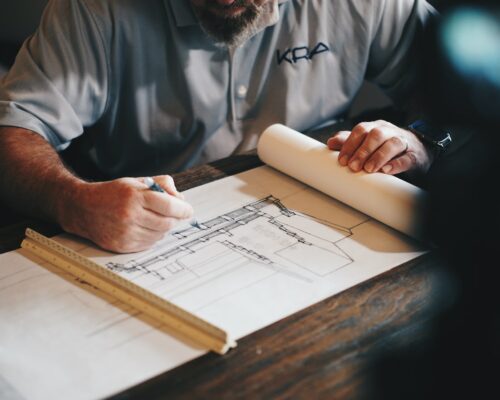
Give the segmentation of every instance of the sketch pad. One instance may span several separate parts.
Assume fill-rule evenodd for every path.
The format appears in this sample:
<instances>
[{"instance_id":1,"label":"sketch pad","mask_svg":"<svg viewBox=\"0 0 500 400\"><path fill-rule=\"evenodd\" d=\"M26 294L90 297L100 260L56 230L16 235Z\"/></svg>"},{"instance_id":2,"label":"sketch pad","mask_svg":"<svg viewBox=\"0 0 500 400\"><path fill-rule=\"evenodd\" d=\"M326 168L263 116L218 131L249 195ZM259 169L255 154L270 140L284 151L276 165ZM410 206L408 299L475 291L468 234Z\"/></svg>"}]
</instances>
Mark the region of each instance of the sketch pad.
<instances>
[{"instance_id":1,"label":"sketch pad","mask_svg":"<svg viewBox=\"0 0 500 400\"><path fill-rule=\"evenodd\" d=\"M258 154L273 167L264 166L188 190L183 194L195 209L200 229L185 223L148 251L132 254L116 255L99 249L87 241L65 234L53 238L61 247L69 249L86 259L199 320L206 322L217 338L237 340L324 299L420 256L425 250L413 239L389 227L392 222L388 219L382 224L369 215L372 209L349 207L347 198L336 199L323 193L330 193L320 185L335 181L344 194L362 190L362 184L348 183L347 179L356 176L345 171L335 171L336 158L313 140L305 153L312 155L314 171L327 170L313 175L317 182L301 175L299 139L292 146L282 143L280 137L288 129L276 126L263 134ZM31 399L98 399L120 392L204 354L207 350L171 333L161 323L81 279L59 269L23 249L0 255L0 378L23 397ZM403 186L401 199L391 204L390 193L361 173L368 200L381 198L392 209L401 208L408 219L396 226L406 229L412 226L411 202L421 194L412 187ZM288 157L269 154L266 145L286 150ZM292 168L286 171L296 179L278 171L282 162Z\"/></svg>"}]
</instances>

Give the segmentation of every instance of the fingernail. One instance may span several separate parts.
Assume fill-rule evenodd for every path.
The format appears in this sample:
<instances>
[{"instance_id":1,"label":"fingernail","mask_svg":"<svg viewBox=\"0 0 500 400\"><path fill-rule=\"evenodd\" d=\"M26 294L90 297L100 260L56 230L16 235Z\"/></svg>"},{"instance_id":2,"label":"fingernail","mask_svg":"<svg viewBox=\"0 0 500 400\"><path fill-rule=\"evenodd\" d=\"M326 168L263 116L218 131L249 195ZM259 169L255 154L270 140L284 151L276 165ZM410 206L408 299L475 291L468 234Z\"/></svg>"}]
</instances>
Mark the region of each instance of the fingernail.
<instances>
[{"instance_id":1,"label":"fingernail","mask_svg":"<svg viewBox=\"0 0 500 400\"><path fill-rule=\"evenodd\" d=\"M370 173L373 172L374 166L374 162L369 162L365 164L365 171Z\"/></svg>"},{"instance_id":2,"label":"fingernail","mask_svg":"<svg viewBox=\"0 0 500 400\"><path fill-rule=\"evenodd\" d=\"M359 160L356 160L352 161L349 165L349 166L352 170L357 171L359 170L360 164Z\"/></svg>"},{"instance_id":3,"label":"fingernail","mask_svg":"<svg viewBox=\"0 0 500 400\"><path fill-rule=\"evenodd\" d=\"M392 169L393 168L392 165L388 164L386 165L382 168L383 173L384 172L385 173L389 173Z\"/></svg>"},{"instance_id":4,"label":"fingernail","mask_svg":"<svg viewBox=\"0 0 500 400\"><path fill-rule=\"evenodd\" d=\"M339 163L344 166L346 166L348 162L349 158L347 155L343 155L339 160Z\"/></svg>"}]
</instances>

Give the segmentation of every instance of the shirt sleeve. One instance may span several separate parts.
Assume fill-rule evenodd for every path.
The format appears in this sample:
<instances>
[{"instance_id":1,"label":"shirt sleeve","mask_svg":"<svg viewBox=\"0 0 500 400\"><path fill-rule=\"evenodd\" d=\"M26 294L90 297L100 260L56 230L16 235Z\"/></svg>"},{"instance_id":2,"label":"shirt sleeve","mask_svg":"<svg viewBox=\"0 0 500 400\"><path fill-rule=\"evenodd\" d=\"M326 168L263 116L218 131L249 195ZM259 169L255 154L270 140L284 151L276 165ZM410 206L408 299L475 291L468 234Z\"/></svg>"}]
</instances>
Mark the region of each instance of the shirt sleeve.
<instances>
[{"instance_id":1,"label":"shirt sleeve","mask_svg":"<svg viewBox=\"0 0 500 400\"><path fill-rule=\"evenodd\" d=\"M0 126L12 126L28 129L42 135L57 150L62 150L68 146L70 141L82 134L85 126L93 125L100 117L106 108L108 79L108 69L105 42L93 17L83 0L51 0L46 7L38 30L23 45L13 66L0 84Z\"/></svg>"},{"instance_id":2,"label":"shirt sleeve","mask_svg":"<svg viewBox=\"0 0 500 400\"><path fill-rule=\"evenodd\" d=\"M417 49L418 42L429 19L435 17L437 14L433 7L423 0L380 0L379 14L376 18L374 34L371 45L366 78L377 85L395 101L400 101L410 92L416 77L416 68L415 53Z\"/></svg>"}]
</instances>

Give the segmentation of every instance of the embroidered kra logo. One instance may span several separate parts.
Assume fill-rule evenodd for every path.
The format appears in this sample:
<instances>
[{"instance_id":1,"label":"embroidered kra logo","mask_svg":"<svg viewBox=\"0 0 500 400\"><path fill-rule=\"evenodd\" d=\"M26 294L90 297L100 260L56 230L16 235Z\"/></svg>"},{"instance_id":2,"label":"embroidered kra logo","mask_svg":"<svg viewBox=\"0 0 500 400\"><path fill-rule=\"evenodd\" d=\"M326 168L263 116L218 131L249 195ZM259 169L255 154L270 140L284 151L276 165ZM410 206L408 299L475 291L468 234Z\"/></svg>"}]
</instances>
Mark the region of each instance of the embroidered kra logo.
<instances>
[{"instance_id":1,"label":"embroidered kra logo","mask_svg":"<svg viewBox=\"0 0 500 400\"><path fill-rule=\"evenodd\" d=\"M282 64L283 62L287 62L291 64L294 64L302 60L311 61L317 55L326 52L330 51L330 48L321 41L312 48L305 46L290 48L286 49L282 54L278 48L277 53L277 61L278 65Z\"/></svg>"}]
</instances>

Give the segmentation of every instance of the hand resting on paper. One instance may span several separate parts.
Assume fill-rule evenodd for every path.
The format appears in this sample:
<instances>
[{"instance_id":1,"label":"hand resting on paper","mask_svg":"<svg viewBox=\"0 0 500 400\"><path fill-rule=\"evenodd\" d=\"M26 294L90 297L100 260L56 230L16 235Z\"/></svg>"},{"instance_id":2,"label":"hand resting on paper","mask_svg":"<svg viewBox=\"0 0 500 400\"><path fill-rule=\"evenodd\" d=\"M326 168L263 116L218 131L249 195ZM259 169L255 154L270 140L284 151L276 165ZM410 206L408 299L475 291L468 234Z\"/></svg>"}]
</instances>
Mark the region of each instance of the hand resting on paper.
<instances>
[{"instance_id":1,"label":"hand resting on paper","mask_svg":"<svg viewBox=\"0 0 500 400\"><path fill-rule=\"evenodd\" d=\"M339 161L340 165L349 167L352 171L357 172L363 170L369 173L376 172L382 172L393 175L408 171L412 171L426 173L430 167L433 160L432 152L428 150L416 135L409 131L382 120L358 123L351 131L339 131L327 141L328 147L332 150L339 150Z\"/></svg>"}]
</instances>

